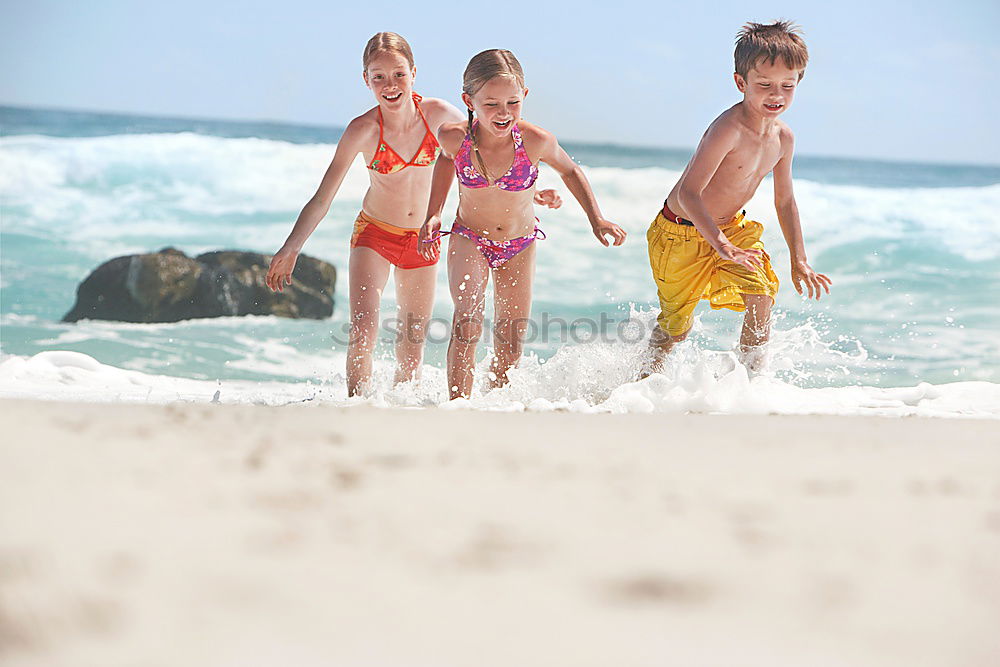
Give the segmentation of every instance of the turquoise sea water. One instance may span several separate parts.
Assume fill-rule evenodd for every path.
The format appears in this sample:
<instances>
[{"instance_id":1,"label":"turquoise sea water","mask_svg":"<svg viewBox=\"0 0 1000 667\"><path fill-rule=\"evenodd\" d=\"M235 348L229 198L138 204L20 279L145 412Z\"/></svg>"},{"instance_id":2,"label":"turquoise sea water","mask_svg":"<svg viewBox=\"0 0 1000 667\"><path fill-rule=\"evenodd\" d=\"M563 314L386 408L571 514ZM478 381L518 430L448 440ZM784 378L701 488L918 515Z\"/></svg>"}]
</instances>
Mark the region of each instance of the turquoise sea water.
<instances>
[{"instance_id":1,"label":"turquoise sea water","mask_svg":"<svg viewBox=\"0 0 1000 667\"><path fill-rule=\"evenodd\" d=\"M327 218L307 244L305 252L334 263L341 272L334 318L328 321L295 321L276 318L231 318L149 326L103 322L59 323L74 301L76 285L97 265L115 256L174 246L192 255L211 249L236 248L271 253L279 247L331 158L340 130L333 128L0 108L0 198L0 345L3 355L29 356L50 349L82 352L107 365L161 375L212 380L329 381L343 373L347 240L368 181L361 164L351 171ZM769 181L748 206L748 214L766 224L765 240L783 284L778 300L775 346L779 376L801 387L897 386L977 380L1000 383L1000 227L993 218L1000 207L1000 167L889 163L801 156L795 160L796 191L811 264L834 279L834 293L816 304L799 298L789 284L787 254L774 213ZM581 373L609 355L635 353L643 345L637 334L655 315L655 293L646 258L644 231L688 158L690 151L570 144L565 147L586 169L606 215L631 234L625 246L608 250L595 243L582 212L565 192L563 210L540 213L548 239L539 245L533 316L542 331L528 346L541 362L560 352L577 355ZM702 306L692 348L706 351L730 349L738 333L740 316ZM435 314L443 323L432 329L426 362L438 368L442 365L450 306L442 270ZM558 177L543 168L541 185L561 188ZM595 327L608 333L606 342L588 340ZM388 331L380 356L391 359ZM394 313L390 287L383 315Z\"/></svg>"}]
</instances>

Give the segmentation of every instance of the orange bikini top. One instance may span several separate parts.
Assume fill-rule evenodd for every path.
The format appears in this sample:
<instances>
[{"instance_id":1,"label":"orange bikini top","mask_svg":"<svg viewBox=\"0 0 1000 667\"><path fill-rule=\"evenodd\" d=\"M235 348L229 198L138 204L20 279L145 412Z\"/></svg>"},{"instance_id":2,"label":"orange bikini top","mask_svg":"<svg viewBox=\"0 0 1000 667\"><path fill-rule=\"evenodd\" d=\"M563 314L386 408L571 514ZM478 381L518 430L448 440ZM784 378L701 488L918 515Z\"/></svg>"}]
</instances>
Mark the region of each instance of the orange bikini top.
<instances>
[{"instance_id":1,"label":"orange bikini top","mask_svg":"<svg viewBox=\"0 0 1000 667\"><path fill-rule=\"evenodd\" d=\"M434 164L441 149L424 116L420 107L421 96L413 92L412 97L426 130L423 140L416 153L410 161L406 161L383 140L383 119L380 107L378 111L379 141L373 158L368 168L381 174L389 174L397 172L409 166L430 166Z\"/></svg>"}]
</instances>

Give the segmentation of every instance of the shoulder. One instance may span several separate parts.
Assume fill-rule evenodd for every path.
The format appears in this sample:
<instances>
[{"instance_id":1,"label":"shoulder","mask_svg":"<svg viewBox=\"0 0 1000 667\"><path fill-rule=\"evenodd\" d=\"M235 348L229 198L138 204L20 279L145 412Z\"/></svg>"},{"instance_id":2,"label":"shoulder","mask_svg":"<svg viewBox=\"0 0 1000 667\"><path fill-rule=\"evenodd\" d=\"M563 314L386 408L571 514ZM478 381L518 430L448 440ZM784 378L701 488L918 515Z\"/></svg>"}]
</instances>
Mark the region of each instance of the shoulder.
<instances>
[{"instance_id":1,"label":"shoulder","mask_svg":"<svg viewBox=\"0 0 1000 667\"><path fill-rule=\"evenodd\" d=\"M795 140L794 135L790 128L779 119L776 123L775 132L778 144L778 160L792 159L794 155L794 148Z\"/></svg>"},{"instance_id":2,"label":"shoulder","mask_svg":"<svg viewBox=\"0 0 1000 667\"><path fill-rule=\"evenodd\" d=\"M369 139L373 141L377 140L379 130L378 130L377 107L373 108L361 115L351 120L346 127L340 141L355 142L362 142Z\"/></svg>"},{"instance_id":3,"label":"shoulder","mask_svg":"<svg viewBox=\"0 0 1000 667\"><path fill-rule=\"evenodd\" d=\"M460 139L464 139L468 129L468 124L464 121L459 122L448 122L441 124L441 125L438 131L439 138L450 138L457 137Z\"/></svg>"},{"instance_id":4,"label":"shoulder","mask_svg":"<svg viewBox=\"0 0 1000 667\"><path fill-rule=\"evenodd\" d=\"M446 152L453 155L459 148L466 135L468 127L467 122L446 122L441 124L437 132L437 139Z\"/></svg>"},{"instance_id":5,"label":"shoulder","mask_svg":"<svg viewBox=\"0 0 1000 667\"><path fill-rule=\"evenodd\" d=\"M379 135L378 123L374 108L350 121L337 142L336 155L341 156L352 156L371 148L377 143Z\"/></svg>"},{"instance_id":6,"label":"shoulder","mask_svg":"<svg viewBox=\"0 0 1000 667\"><path fill-rule=\"evenodd\" d=\"M440 123L453 122L459 121L463 118L463 114L453 105L445 100L438 98L423 98L420 104L421 108L430 123L433 119Z\"/></svg>"},{"instance_id":7,"label":"shoulder","mask_svg":"<svg viewBox=\"0 0 1000 667\"><path fill-rule=\"evenodd\" d=\"M517 124L522 136L524 143L539 152L546 147L555 147L558 143L556 137L550 132L541 127L527 121L521 120Z\"/></svg>"},{"instance_id":8,"label":"shoulder","mask_svg":"<svg viewBox=\"0 0 1000 667\"><path fill-rule=\"evenodd\" d=\"M742 127L737 117L736 108L735 106L721 113L709 126L704 134L704 138L722 143L734 144L737 143L742 133Z\"/></svg>"},{"instance_id":9,"label":"shoulder","mask_svg":"<svg viewBox=\"0 0 1000 667\"><path fill-rule=\"evenodd\" d=\"M779 142L781 142L782 148L789 147L793 147L795 139L794 134L789 126L782 121L778 121L777 125Z\"/></svg>"}]
</instances>

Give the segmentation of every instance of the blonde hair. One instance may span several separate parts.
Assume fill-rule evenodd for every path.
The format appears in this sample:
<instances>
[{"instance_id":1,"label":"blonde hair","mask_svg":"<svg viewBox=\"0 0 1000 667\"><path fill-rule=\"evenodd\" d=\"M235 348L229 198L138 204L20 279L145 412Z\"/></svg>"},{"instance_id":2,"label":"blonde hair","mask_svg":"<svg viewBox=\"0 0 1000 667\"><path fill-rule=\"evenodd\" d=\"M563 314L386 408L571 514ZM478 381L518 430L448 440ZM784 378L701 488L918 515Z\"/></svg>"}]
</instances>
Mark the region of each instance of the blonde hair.
<instances>
[{"instance_id":1,"label":"blonde hair","mask_svg":"<svg viewBox=\"0 0 1000 667\"><path fill-rule=\"evenodd\" d=\"M524 73L520 63L511 51L503 49L490 49L479 53L470 60L463 74L463 92L470 96L474 95L487 83L495 78L511 78L522 90L524 86ZM474 113L470 107L468 111L468 128L467 132L471 138L472 146L476 156L480 171L490 182L494 180L487 170L478 148L478 143L473 132Z\"/></svg>"},{"instance_id":2,"label":"blonde hair","mask_svg":"<svg viewBox=\"0 0 1000 667\"><path fill-rule=\"evenodd\" d=\"M778 20L771 24L746 23L737 34L736 45L734 56L736 73L746 79L750 71L761 61L766 59L773 65L779 57L791 69L799 70L799 81L803 77L808 58L808 52L801 34L801 28L790 21Z\"/></svg>"},{"instance_id":3,"label":"blonde hair","mask_svg":"<svg viewBox=\"0 0 1000 667\"><path fill-rule=\"evenodd\" d=\"M363 53L363 68L366 72L371 62L375 57L384 53L394 53L403 57L408 63L410 68L414 68L414 60L411 48L407 41L397 33L389 32L381 32L374 35L367 43Z\"/></svg>"}]
</instances>

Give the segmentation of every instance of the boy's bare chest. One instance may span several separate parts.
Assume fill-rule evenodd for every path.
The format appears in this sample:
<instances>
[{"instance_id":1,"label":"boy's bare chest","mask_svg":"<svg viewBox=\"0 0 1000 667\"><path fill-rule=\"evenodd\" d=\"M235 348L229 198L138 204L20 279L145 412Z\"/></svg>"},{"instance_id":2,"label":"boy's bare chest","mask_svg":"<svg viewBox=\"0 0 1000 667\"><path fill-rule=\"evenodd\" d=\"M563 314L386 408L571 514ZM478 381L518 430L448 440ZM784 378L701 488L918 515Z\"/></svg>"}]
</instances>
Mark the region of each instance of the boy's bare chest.
<instances>
[{"instance_id":1,"label":"boy's bare chest","mask_svg":"<svg viewBox=\"0 0 1000 667\"><path fill-rule=\"evenodd\" d=\"M753 141L744 142L729 153L720 165L717 174L724 175L730 179L757 182L773 170L781 156L781 147L779 138L775 136Z\"/></svg>"}]
</instances>

